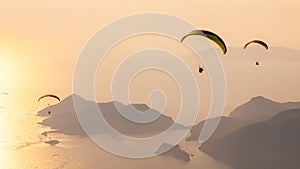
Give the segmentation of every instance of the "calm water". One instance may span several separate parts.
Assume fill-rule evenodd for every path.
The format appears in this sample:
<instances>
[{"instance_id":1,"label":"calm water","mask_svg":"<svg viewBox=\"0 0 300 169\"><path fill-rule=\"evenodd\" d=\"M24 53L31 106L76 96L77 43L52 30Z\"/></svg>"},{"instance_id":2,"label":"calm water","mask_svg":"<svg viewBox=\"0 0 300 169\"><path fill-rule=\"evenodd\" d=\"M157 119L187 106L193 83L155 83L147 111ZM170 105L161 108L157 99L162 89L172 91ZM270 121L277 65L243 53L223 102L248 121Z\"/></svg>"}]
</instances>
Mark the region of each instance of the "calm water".
<instances>
[{"instance_id":1,"label":"calm water","mask_svg":"<svg viewBox=\"0 0 300 169\"><path fill-rule=\"evenodd\" d=\"M53 134L46 136L41 136L41 132L51 130L49 128L38 125L37 122L42 120L42 118L34 116L34 113L27 113L16 115L5 113L0 116L0 126L0 169L27 169L37 168L46 169L53 169L68 168L72 169L99 168L108 168L112 169L117 168L129 168L127 169L138 168L148 169L157 168L204 168L227 169L225 165L215 161L206 155L198 151L197 150L198 145L192 145L196 143L184 143L182 146L191 153L195 155L189 163L184 163L170 157L163 156L145 159L131 159L119 157L106 152L97 146L87 138L82 138L57 134ZM44 142L51 140L58 140L60 143L56 145L49 145Z\"/></svg>"}]
</instances>

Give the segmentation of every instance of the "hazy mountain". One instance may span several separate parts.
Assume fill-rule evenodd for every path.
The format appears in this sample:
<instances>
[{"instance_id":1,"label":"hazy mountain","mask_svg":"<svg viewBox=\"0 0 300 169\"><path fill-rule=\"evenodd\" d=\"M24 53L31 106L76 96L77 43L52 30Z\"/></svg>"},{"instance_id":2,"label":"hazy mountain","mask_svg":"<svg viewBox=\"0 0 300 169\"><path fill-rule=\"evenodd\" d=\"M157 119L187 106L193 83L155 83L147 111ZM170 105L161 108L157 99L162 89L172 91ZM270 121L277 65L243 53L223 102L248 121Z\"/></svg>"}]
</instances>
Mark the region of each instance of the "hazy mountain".
<instances>
[{"instance_id":1,"label":"hazy mountain","mask_svg":"<svg viewBox=\"0 0 300 169\"><path fill-rule=\"evenodd\" d=\"M149 123L136 123L129 120L122 116L122 114L131 113L139 113L137 112L131 112L134 110L129 107L131 105L123 105L122 103L114 102L110 102L106 103L98 103L98 105L101 110L102 114L109 125L119 132L125 135L135 137L147 137L151 136L156 135L168 129L174 122L171 118L164 115L150 108L144 104L131 104L140 111L144 111L149 110L147 113L154 116L159 116L157 119ZM78 120L73 104L73 98L78 99L80 103L85 104L87 118L96 118L98 112L94 113L89 108L89 104L93 104L93 102L85 100L79 96L73 95L68 97L56 105L51 106L40 111L37 115L46 117L48 117L38 124L46 126L50 126L53 131L47 131L41 134L46 136L50 133L60 133L70 135L75 135L83 137L86 137L86 134L82 128ZM177 145L171 149L167 152L161 155L175 158L177 160L184 162L189 162L189 154L183 150ZM182 130L187 129L183 125L175 124L175 130ZM118 111L114 104L118 104L122 112L123 113L118 112ZM158 148L157 152L159 152L162 147L169 144L165 143ZM93 133L96 134L111 134L101 130L100 129L101 133ZM46 143L53 145L57 143L48 142ZM99 126L94 126L97 127L102 128L102 124L99 124ZM129 146L128 144L123 146ZM52 112L49 114L48 112Z\"/></svg>"},{"instance_id":2,"label":"hazy mountain","mask_svg":"<svg viewBox=\"0 0 300 169\"><path fill-rule=\"evenodd\" d=\"M211 119L208 119L208 121L215 121L221 119L219 124L215 131L209 139L210 141L224 136L239 128L241 125L241 123L239 121L229 117L225 117L219 117ZM202 129L205 122L206 121L203 121L197 124L198 125L193 126L190 132L192 134L185 140L188 141L198 141L199 139L200 133Z\"/></svg>"},{"instance_id":3,"label":"hazy mountain","mask_svg":"<svg viewBox=\"0 0 300 169\"><path fill-rule=\"evenodd\" d=\"M154 116L159 116L157 119L149 123L137 123L130 121L121 115L116 108L114 104L118 104L118 105L123 113L139 113L137 112L128 112L133 110L129 109L129 105L123 105L122 103L114 102L110 102L106 103L98 103L98 105L101 110L102 114L109 125L119 132L126 135L138 137L145 137L158 134L167 129L175 122L171 118L164 115L150 108L144 104L132 104L135 108L141 111L150 110L146 113L148 113ZM73 95L68 97L56 105L51 106L42 110L38 112L38 116L45 116L49 118L44 119L40 124L45 126L49 126L56 131L54 132L72 135L86 136L78 120L73 104L73 96L80 100L85 105L87 114L86 118L97 118L97 113L89 111L89 104L93 104L91 101L87 101L80 97L81 96ZM176 123L176 129L185 129L185 127ZM98 124L100 129L103 124ZM51 111L51 114L48 114L48 111ZM97 134L104 134L102 133L94 133Z\"/></svg>"},{"instance_id":4,"label":"hazy mountain","mask_svg":"<svg viewBox=\"0 0 300 169\"><path fill-rule=\"evenodd\" d=\"M299 164L293 158L299 151L295 147L299 138L295 138L295 143L292 135L296 133L296 129L300 128L299 124L300 120L300 109L295 109L274 115L281 111L300 106L298 102L278 103L260 96L251 99L250 101L240 106L231 113L229 117L220 117L208 120L214 121L221 118L220 124L210 139L201 145L200 150L201 150L214 158L222 161L237 168L259 168L264 167L269 168L276 164L277 167L281 167L289 161L291 168ZM131 104L140 111L151 110L147 112L154 116L159 115L159 118L152 122L144 124L136 123L128 120L121 114L132 113L138 113L129 108L130 105L126 105L116 102L110 102L106 103L97 103L105 119L114 129L126 135L136 137L146 137L155 135L164 131L174 123L173 119L150 109L147 105L141 104ZM51 106L40 111L37 115L47 117L40 124L46 126L50 126L55 132L70 135L86 136L78 121L73 104L73 97L85 105L87 116L86 118L95 118L97 114L89 111L89 104L94 104L93 102L85 100L77 95L73 95L68 97L56 105ZM171 157L179 161L188 162L192 159L189 154L189 150L197 149L197 147L188 147L183 149L178 145L161 155ZM204 121L194 126L191 130L191 135L185 140L190 141L197 141L201 130L204 124ZM157 154L166 146L172 146L166 143L157 148ZM185 129L183 125L176 124L178 129ZM121 108L121 113L115 108L115 103ZM253 123L264 119L268 120L260 123ZM275 159L277 163L268 164ZM108 134L104 132L94 134ZM44 136L49 132L44 132ZM47 113L51 110L51 114ZM102 124L96 127L101 127Z\"/></svg>"},{"instance_id":5,"label":"hazy mountain","mask_svg":"<svg viewBox=\"0 0 300 169\"><path fill-rule=\"evenodd\" d=\"M285 110L297 108L300 108L300 102L289 102L283 103L275 102L269 99L260 96L252 98L250 101L246 102L248 103L243 104L230 113L229 117L238 120L242 123L247 124L264 121L269 119L276 114Z\"/></svg>"},{"instance_id":6,"label":"hazy mountain","mask_svg":"<svg viewBox=\"0 0 300 169\"><path fill-rule=\"evenodd\" d=\"M295 169L300 167L300 163L299 159L300 155L300 136L299 132L300 126L300 109L292 109L279 113L267 121L251 124L240 129L228 135L216 140L205 142L200 148L200 150L208 154L214 158L222 161L238 169L268 168L277 169Z\"/></svg>"},{"instance_id":7,"label":"hazy mountain","mask_svg":"<svg viewBox=\"0 0 300 169\"><path fill-rule=\"evenodd\" d=\"M219 124L216 130L213 134L209 139L209 141L225 136L230 133L248 124L254 123L270 119L272 117L279 112L293 108L300 108L300 102L291 102L283 103L275 102L269 99L265 98L261 96L258 96L253 98L249 101L241 105L235 109L230 113L229 117L224 116L211 119L207 119L210 121L215 121L221 119ZM198 141L200 133L205 122L204 120L196 125L191 129L191 135L185 140L190 141Z\"/></svg>"}]
</instances>

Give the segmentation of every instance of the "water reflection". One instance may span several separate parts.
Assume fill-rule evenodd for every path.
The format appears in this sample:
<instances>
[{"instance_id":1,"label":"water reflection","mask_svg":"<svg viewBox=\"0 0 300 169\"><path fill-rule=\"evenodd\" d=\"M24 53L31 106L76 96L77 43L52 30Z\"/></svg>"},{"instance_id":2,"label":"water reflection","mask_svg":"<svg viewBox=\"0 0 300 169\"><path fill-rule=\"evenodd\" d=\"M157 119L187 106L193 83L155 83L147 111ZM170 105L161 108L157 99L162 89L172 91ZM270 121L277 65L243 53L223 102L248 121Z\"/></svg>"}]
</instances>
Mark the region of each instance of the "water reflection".
<instances>
[{"instance_id":1,"label":"water reflection","mask_svg":"<svg viewBox=\"0 0 300 169\"><path fill-rule=\"evenodd\" d=\"M161 156L145 159L129 159L116 156L106 152L94 144L91 140L86 137L79 137L71 136L55 133L50 133L47 135L42 135L43 132L51 130L51 128L42 126L36 123L42 121L45 117L39 117L35 116L35 113L13 114L6 113L0 120L0 159L1 169L38 168L46 169L61 168L68 168L72 169L81 168L126 168L130 169L139 168L149 169L156 168L176 168L180 169L185 168L191 169L201 167L205 168L228 169L225 165L217 162L204 154L199 152L193 152L194 156L189 163L183 163L173 158ZM190 148L191 152L198 150L195 148ZM48 144L44 142L52 143L56 144ZM182 145L188 147L190 145Z\"/></svg>"}]
</instances>

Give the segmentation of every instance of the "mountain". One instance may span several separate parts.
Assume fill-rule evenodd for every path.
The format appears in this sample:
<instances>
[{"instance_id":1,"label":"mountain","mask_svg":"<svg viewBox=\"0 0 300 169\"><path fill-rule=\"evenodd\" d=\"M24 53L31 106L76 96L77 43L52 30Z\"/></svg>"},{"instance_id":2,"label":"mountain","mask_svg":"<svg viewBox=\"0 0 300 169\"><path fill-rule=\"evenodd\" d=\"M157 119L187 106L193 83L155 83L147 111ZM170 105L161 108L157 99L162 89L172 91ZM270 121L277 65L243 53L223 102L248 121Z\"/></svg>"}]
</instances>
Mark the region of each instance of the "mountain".
<instances>
[{"instance_id":1,"label":"mountain","mask_svg":"<svg viewBox=\"0 0 300 169\"><path fill-rule=\"evenodd\" d=\"M123 116L124 114L129 113L137 113L139 112L134 112L130 105L125 105L121 103L117 102L110 102L106 103L98 103L98 105L101 110L103 116L109 125L119 132L127 136L136 137L148 137L152 136L157 135L168 129L175 122L171 118L164 115L150 108L144 104L132 104L136 109L143 112L147 110L148 116L158 117L157 119L151 122L143 124L130 121ZM84 99L77 95L72 95L63 100L56 105L51 106L46 108L42 110L37 113L38 116L46 117L43 121L39 123L40 125L47 126L51 127L52 131L45 131L42 135L46 136L50 133L60 133L68 135L73 135L83 137L87 137L78 120L74 107L73 102L73 98L85 105L85 110L87 114L87 118L97 118L97 113L99 112L94 113L89 109L89 105L94 103ZM180 148L178 144L168 151L160 155L166 157L171 157L179 161L184 162L190 162L189 154ZM175 123L175 130L185 130L187 127ZM159 153L164 146L172 146L164 142L158 149L157 152ZM101 133L93 133L96 134L111 134L101 130ZM123 112L119 112L115 106L115 104L118 104L119 110ZM103 124L99 124L100 125L95 127L103 128ZM47 142L47 143L52 145L52 142ZM123 146L129 146L128 144ZM51 112L49 115L49 111ZM56 142L53 144L57 144Z\"/></svg>"},{"instance_id":2,"label":"mountain","mask_svg":"<svg viewBox=\"0 0 300 169\"><path fill-rule=\"evenodd\" d=\"M129 105L123 105L122 103L114 102L109 102L107 103L98 103L98 105L101 110L103 116L109 125L119 132L125 135L137 137L147 137L155 135L160 133L164 131L170 127L174 122L171 118L164 115L150 108L144 104L132 104L137 110L144 111L148 110L149 116L159 117L157 119L149 123L138 123L130 121L121 115L125 113L141 113L139 112L132 112L133 110L129 108ZM92 112L89 108L89 104L92 104L93 102L85 100L79 96L73 95L68 97L56 105L51 106L42 110L37 113L38 116L48 117L38 124L45 126L49 126L55 131L49 131L52 132L61 133L69 135L73 135L86 136L86 135L79 122L73 105L73 96L80 101L80 103L84 104L86 109L86 118L98 118L98 112ZM187 128L179 124L175 124L175 129L184 129ZM115 104L119 104L118 105L122 114L116 109ZM104 124L99 124L99 128L101 129ZM104 134L105 132L103 129L102 133L93 133L96 134ZM47 113L51 110L51 114ZM46 135L47 132L42 134Z\"/></svg>"},{"instance_id":3,"label":"mountain","mask_svg":"<svg viewBox=\"0 0 300 169\"><path fill-rule=\"evenodd\" d=\"M77 116L74 109L73 102L73 97L80 99L83 103L85 100L79 96L75 95L71 95L63 100L59 103L55 105L50 106L38 112L37 111L37 116L47 117L41 122L39 122L40 125L47 126L51 127L54 131L47 131L43 133L43 135L47 135L47 133L51 133L52 132L65 134L70 135L86 136L86 134L82 128L77 118ZM51 114L47 114L50 110Z\"/></svg>"},{"instance_id":4,"label":"mountain","mask_svg":"<svg viewBox=\"0 0 300 169\"><path fill-rule=\"evenodd\" d=\"M230 117L234 119L238 120L245 125L253 123L258 122L264 121L269 119L276 114L285 110L291 109L300 108L300 102L291 102L281 103L270 100L261 96L258 96L253 98L249 101L247 103L243 104L230 113L229 116Z\"/></svg>"},{"instance_id":5,"label":"mountain","mask_svg":"<svg viewBox=\"0 0 300 169\"><path fill-rule=\"evenodd\" d=\"M283 169L287 168L292 169L300 168L300 163L299 159L300 155L300 136L299 132L300 126L300 109L291 109L279 113L267 121L251 124L239 129L228 135L221 138L203 143L199 149L216 159L224 162L238 169L268 168L277 169Z\"/></svg>"},{"instance_id":6,"label":"mountain","mask_svg":"<svg viewBox=\"0 0 300 169\"><path fill-rule=\"evenodd\" d=\"M239 121L232 118L223 116L224 117L219 117L211 119L209 119L207 120L212 122L215 121L220 120L220 122L214 133L212 135L208 140L210 141L224 136L239 128L241 125L241 123ZM187 141L198 141L199 139L200 133L204 125L205 121L203 121L194 126L192 128L190 131L191 135L185 140Z\"/></svg>"},{"instance_id":7,"label":"mountain","mask_svg":"<svg viewBox=\"0 0 300 169\"><path fill-rule=\"evenodd\" d=\"M246 125L267 120L271 118L278 113L286 110L300 108L300 102L290 102L282 103L276 102L261 96L256 96L258 97L254 97L249 101L236 108L236 109L229 114L229 117L224 116L210 119L207 120L212 122L215 121L220 120L219 124L215 131L209 139L208 141L212 141L227 135L234 131L235 131ZM205 122L205 120L192 127L191 132L190 130L191 135L185 141L199 141L199 136Z\"/></svg>"}]
</instances>

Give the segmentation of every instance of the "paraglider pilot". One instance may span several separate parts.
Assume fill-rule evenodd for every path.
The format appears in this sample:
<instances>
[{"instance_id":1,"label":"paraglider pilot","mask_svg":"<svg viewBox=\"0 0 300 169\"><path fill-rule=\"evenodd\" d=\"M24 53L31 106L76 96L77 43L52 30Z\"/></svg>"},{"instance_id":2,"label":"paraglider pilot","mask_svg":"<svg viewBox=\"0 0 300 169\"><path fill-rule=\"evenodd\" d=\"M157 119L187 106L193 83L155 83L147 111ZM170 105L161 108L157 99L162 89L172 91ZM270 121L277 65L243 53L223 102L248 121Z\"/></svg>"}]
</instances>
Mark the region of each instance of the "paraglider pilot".
<instances>
[{"instance_id":1,"label":"paraglider pilot","mask_svg":"<svg viewBox=\"0 0 300 169\"><path fill-rule=\"evenodd\" d=\"M199 73L203 73L204 69L203 67L199 66Z\"/></svg>"}]
</instances>

